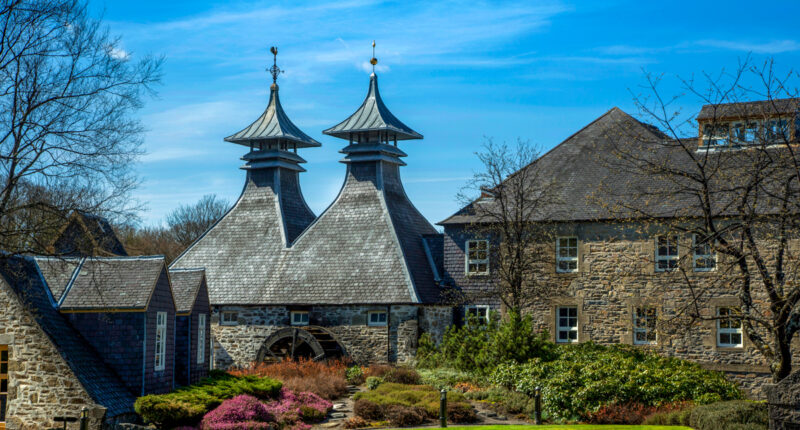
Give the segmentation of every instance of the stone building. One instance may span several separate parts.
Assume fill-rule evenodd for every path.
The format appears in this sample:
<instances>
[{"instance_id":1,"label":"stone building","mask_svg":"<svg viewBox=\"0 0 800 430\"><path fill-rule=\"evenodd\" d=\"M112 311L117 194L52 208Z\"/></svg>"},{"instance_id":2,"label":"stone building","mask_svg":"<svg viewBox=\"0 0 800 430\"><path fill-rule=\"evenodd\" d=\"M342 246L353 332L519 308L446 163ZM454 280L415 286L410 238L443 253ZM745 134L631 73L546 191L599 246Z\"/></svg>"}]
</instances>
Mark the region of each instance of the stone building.
<instances>
[{"instance_id":1,"label":"stone building","mask_svg":"<svg viewBox=\"0 0 800 430\"><path fill-rule=\"evenodd\" d=\"M718 257L706 247L699 246L692 234L668 232L657 223L640 223L633 217L623 217L608 208L615 199L638 196L652 178L635 178L630 172L612 169L597 154L612 154L620 136L628 133L642 137L622 143L633 145L646 141L656 141L667 138L652 126L641 123L617 108L613 108L559 144L536 161L537 179L558 182L557 192L562 197L554 202L543 222L552 223L556 235L548 245L553 261L539 276L552 285L552 295L528 310L541 329L547 329L554 341L567 343L590 341L606 344L623 343L654 350L664 355L689 359L712 369L724 371L755 397L763 397L762 387L771 377L764 359L743 332L741 322L734 319L702 321L690 329L675 333L660 329L660 322L676 315L681 305L691 302L691 294L682 276L687 273L692 284L709 291L700 314L707 317L727 315L739 304L736 290L720 280L722 275L716 271ZM477 220L470 205L440 223L444 228L443 283L469 293L486 288L491 278L490 247L495 245L485 237L477 237L470 225ZM796 142L800 123L797 119L797 99L770 119L793 125L791 139ZM492 310L500 310L500 301L488 299L468 305L459 312L485 316ZM666 219L683 212L680 202L664 199L656 209ZM710 120L709 107L705 107L698 118L701 128L700 145L707 145L711 138L703 124ZM800 241L796 235L789 242L790 255L800 255ZM663 152L653 157L682 162L677 155ZM753 125L757 119L733 119L725 119ZM756 302L763 301L762 290L756 289ZM740 111L730 106L722 106L721 110ZM795 362L800 365L800 356L795 352ZM795 338L795 349L800 353L800 346ZM472 204L493 204L489 200ZM681 264L684 270L670 270Z\"/></svg>"},{"instance_id":2,"label":"stone building","mask_svg":"<svg viewBox=\"0 0 800 430\"><path fill-rule=\"evenodd\" d=\"M305 203L298 180L304 161L296 151L321 145L296 127L284 112L278 96L277 69L275 65L268 107L254 123L224 140L247 147L250 151L243 156L246 178L244 190L232 209L173 262L172 268L205 267L211 305L215 363L218 367L243 366L253 362L287 356L323 357L345 355L361 362L403 362L412 359L420 332L429 331L439 335L450 323L451 309L438 304L440 291L438 270L426 238L437 236L434 227L420 214L406 196L399 176L405 154L396 143L423 138L391 114L381 98L376 74L371 74L366 98L354 114L323 133L346 140L341 162L346 165L344 184L335 200L320 216L315 216Z\"/></svg>"}]
</instances>

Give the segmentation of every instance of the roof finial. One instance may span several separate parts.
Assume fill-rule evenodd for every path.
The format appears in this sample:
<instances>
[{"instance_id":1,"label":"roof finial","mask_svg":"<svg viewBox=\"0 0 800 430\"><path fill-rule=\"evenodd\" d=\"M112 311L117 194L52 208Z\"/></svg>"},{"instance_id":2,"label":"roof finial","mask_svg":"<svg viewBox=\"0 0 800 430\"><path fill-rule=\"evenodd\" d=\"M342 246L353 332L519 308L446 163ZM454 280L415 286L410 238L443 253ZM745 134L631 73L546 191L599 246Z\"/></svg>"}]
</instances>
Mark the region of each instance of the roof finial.
<instances>
[{"instance_id":1,"label":"roof finial","mask_svg":"<svg viewBox=\"0 0 800 430\"><path fill-rule=\"evenodd\" d=\"M273 66L267 69L271 74L273 78L273 86L276 86L277 76L284 71L279 68L276 64L278 51L277 47L273 46L270 50L274 57L273 62Z\"/></svg>"},{"instance_id":2,"label":"roof finial","mask_svg":"<svg viewBox=\"0 0 800 430\"><path fill-rule=\"evenodd\" d=\"M375 66L378 62L377 58L375 58L375 47L376 45L374 40L373 39L372 45L373 55L370 61L370 62L372 65L372 71L373 75L375 71Z\"/></svg>"}]
</instances>

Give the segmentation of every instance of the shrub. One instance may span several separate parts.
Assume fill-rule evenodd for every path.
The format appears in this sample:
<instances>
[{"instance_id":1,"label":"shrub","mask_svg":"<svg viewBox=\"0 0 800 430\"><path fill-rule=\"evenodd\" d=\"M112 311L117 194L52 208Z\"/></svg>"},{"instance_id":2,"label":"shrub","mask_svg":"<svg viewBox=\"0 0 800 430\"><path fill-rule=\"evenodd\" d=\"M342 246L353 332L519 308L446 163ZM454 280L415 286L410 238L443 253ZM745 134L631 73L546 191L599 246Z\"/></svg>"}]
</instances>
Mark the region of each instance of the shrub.
<instances>
[{"instance_id":1,"label":"shrub","mask_svg":"<svg viewBox=\"0 0 800 430\"><path fill-rule=\"evenodd\" d=\"M470 404L466 403L447 403L447 414L449 422L458 423L473 423L478 421L478 418L474 410Z\"/></svg>"},{"instance_id":2,"label":"shrub","mask_svg":"<svg viewBox=\"0 0 800 430\"><path fill-rule=\"evenodd\" d=\"M396 367L384 375L383 376L384 381L403 384L416 385L420 384L420 376L414 369L403 367Z\"/></svg>"},{"instance_id":3,"label":"shrub","mask_svg":"<svg viewBox=\"0 0 800 430\"><path fill-rule=\"evenodd\" d=\"M181 388L171 393L158 395L151 395L140 397L134 405L136 412L148 422L164 427L170 428L185 425L192 426L198 424L205 414L218 406L225 400L244 394L261 399L275 398L280 394L281 382L272 379L253 376L238 377L219 371L212 371L210 377L203 380L197 384Z\"/></svg>"},{"instance_id":4,"label":"shrub","mask_svg":"<svg viewBox=\"0 0 800 430\"><path fill-rule=\"evenodd\" d=\"M345 429L355 429L359 428L370 427L370 422L358 416L353 417L349 418L344 421L343 425Z\"/></svg>"},{"instance_id":5,"label":"shrub","mask_svg":"<svg viewBox=\"0 0 800 430\"><path fill-rule=\"evenodd\" d=\"M469 383L476 384L480 381L476 381L473 374L459 370L447 368L429 368L427 369L418 369L417 371L420 376L420 382L427 385L430 385L439 389L451 389L461 383Z\"/></svg>"},{"instance_id":6,"label":"shrub","mask_svg":"<svg viewBox=\"0 0 800 430\"><path fill-rule=\"evenodd\" d=\"M355 365L357 366L352 366L347 369L345 374L347 382L353 385L359 385L363 384L365 379L363 370L361 366Z\"/></svg>"},{"instance_id":7,"label":"shrub","mask_svg":"<svg viewBox=\"0 0 800 430\"><path fill-rule=\"evenodd\" d=\"M371 376L366 378L366 385L369 390L373 390L379 386L380 384L384 382L383 378L375 376Z\"/></svg>"},{"instance_id":8,"label":"shrub","mask_svg":"<svg viewBox=\"0 0 800 430\"><path fill-rule=\"evenodd\" d=\"M252 364L245 368L231 371L232 374L242 376L246 375L267 376L282 381L284 387L297 392L312 392L326 399L331 400L345 396L348 392L347 387L348 383L346 378L347 366L341 360L330 360L326 362L303 359L296 360L285 360L278 363L268 364L264 363Z\"/></svg>"},{"instance_id":9,"label":"shrub","mask_svg":"<svg viewBox=\"0 0 800 430\"><path fill-rule=\"evenodd\" d=\"M655 406L649 406L639 403L633 402L631 403L605 405L600 407L597 411L587 413L584 419L587 423L597 424L641 424L647 416L654 414L659 409Z\"/></svg>"},{"instance_id":10,"label":"shrub","mask_svg":"<svg viewBox=\"0 0 800 430\"><path fill-rule=\"evenodd\" d=\"M273 415L278 423L283 427L289 427L306 423L316 422L322 420L332 408L332 403L311 392L294 392L290 390L283 389L278 399L265 405L266 409Z\"/></svg>"},{"instance_id":11,"label":"shrub","mask_svg":"<svg viewBox=\"0 0 800 430\"><path fill-rule=\"evenodd\" d=\"M240 395L230 399L226 400L219 406L204 416L201 426L205 429L214 430L220 428L228 428L226 425L248 423L260 423L275 422L275 417L267 410L266 406L254 397L247 395Z\"/></svg>"},{"instance_id":12,"label":"shrub","mask_svg":"<svg viewBox=\"0 0 800 430\"><path fill-rule=\"evenodd\" d=\"M743 401L732 401L720 402L696 407L692 411L689 418L689 425L696 430L718 430L735 428L736 425L740 428L749 428L766 429L768 425L768 408L765 402Z\"/></svg>"},{"instance_id":13,"label":"shrub","mask_svg":"<svg viewBox=\"0 0 800 430\"><path fill-rule=\"evenodd\" d=\"M426 415L425 411L417 407L411 406L406 406L398 404L392 404L386 406L384 409L384 415L389 421L391 425L399 427L407 427L420 425L426 421Z\"/></svg>"},{"instance_id":14,"label":"shrub","mask_svg":"<svg viewBox=\"0 0 800 430\"><path fill-rule=\"evenodd\" d=\"M689 420L693 407L690 406L685 409L667 412L657 412L645 418L643 425L679 426L689 426Z\"/></svg>"},{"instance_id":15,"label":"shrub","mask_svg":"<svg viewBox=\"0 0 800 430\"><path fill-rule=\"evenodd\" d=\"M432 419L438 418L440 393L437 389L424 385L407 385L387 382L371 391L356 393L354 397L357 403L361 400L366 400L379 406L384 407L388 405L397 404L405 406L415 406L424 410L427 416ZM462 393L451 391L448 395L448 408L453 408L453 422L466 416L470 420L469 414L460 408L467 408L471 410L471 406ZM358 415L368 419L365 415Z\"/></svg>"},{"instance_id":16,"label":"shrub","mask_svg":"<svg viewBox=\"0 0 800 430\"><path fill-rule=\"evenodd\" d=\"M697 364L675 358L662 357L657 354L622 345L601 346L590 343L558 347L558 359L547 361L534 359L522 365L511 362L497 366L490 379L495 384L532 396L536 386L542 387L543 411L557 420L577 420L605 405L637 402L645 406L659 406L665 403L687 401L703 404L715 401L742 398L742 394L734 384L726 380L721 373L705 370Z\"/></svg>"},{"instance_id":17,"label":"shrub","mask_svg":"<svg viewBox=\"0 0 800 430\"><path fill-rule=\"evenodd\" d=\"M367 399L358 399L354 402L354 406L353 410L355 415L366 420L374 421L383 420L385 417L381 406Z\"/></svg>"},{"instance_id":18,"label":"shrub","mask_svg":"<svg viewBox=\"0 0 800 430\"><path fill-rule=\"evenodd\" d=\"M364 373L365 377L378 377L382 378L394 369L394 367L390 365L384 364L373 364L368 366Z\"/></svg>"}]
</instances>

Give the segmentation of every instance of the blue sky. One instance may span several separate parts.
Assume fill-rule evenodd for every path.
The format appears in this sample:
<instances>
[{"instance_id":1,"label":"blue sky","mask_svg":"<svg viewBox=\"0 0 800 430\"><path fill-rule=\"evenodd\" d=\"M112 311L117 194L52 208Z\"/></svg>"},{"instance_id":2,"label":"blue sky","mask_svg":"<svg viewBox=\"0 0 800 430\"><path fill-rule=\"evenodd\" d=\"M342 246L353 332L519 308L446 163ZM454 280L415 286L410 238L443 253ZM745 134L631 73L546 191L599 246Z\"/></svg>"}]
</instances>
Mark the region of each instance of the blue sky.
<instances>
[{"instance_id":1,"label":"blue sky","mask_svg":"<svg viewBox=\"0 0 800 430\"><path fill-rule=\"evenodd\" d=\"M675 77L734 68L748 53L757 62L773 56L780 71L800 66L799 1L766 2L755 7L752 1L701 2L697 1L644 2L640 1L417 2L413 1L383 2L344 0L330 3L306 2L96 0L91 3L132 58L147 54L164 55L164 78L157 98L148 101L140 116L147 130L144 156L137 167L142 183L135 196L149 208L142 216L144 224L161 224L165 214L179 204L192 203L210 192L234 202L243 186L244 172L239 169L244 148L221 140L254 121L266 105L270 80L264 69L271 64L270 45L279 46L281 100L290 118L324 146L300 152L308 160L301 181L308 205L319 215L334 198L344 180L345 166L339 162L344 141L323 135L321 131L343 120L359 106L367 90L372 39L376 40L382 98L397 117L426 137L422 141L401 142L408 165L401 170L408 196L432 223L443 219L459 208L454 196L478 167L474 154L487 136L499 141L529 140L546 151L615 105L636 114L631 95L643 82L643 70L666 74L668 91L681 92ZM683 107L690 110L699 108L688 99Z\"/></svg>"}]
</instances>

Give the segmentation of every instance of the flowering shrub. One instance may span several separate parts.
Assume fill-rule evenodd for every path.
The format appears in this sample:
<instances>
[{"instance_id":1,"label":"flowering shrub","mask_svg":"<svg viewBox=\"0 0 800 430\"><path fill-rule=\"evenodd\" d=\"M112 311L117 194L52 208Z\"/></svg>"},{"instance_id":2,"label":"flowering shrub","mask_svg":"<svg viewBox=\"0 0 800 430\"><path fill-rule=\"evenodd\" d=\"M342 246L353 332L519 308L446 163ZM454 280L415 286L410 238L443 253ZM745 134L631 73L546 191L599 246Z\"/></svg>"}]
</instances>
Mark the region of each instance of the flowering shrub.
<instances>
[{"instance_id":1,"label":"flowering shrub","mask_svg":"<svg viewBox=\"0 0 800 430\"><path fill-rule=\"evenodd\" d=\"M345 363L339 360L330 360L325 362L302 359L295 360L285 360L281 362L269 364L263 363L252 364L245 368L231 371L230 373L238 376L251 375L270 377L282 381L285 388L299 392L312 392L326 399L330 400L345 396L348 392L345 374L347 370Z\"/></svg>"},{"instance_id":2,"label":"flowering shrub","mask_svg":"<svg viewBox=\"0 0 800 430\"><path fill-rule=\"evenodd\" d=\"M283 389L278 400L269 403L265 405L267 411L273 415L278 423L283 427L296 428L292 426L301 424L304 422L317 422L322 420L332 408L332 403L311 392L294 392L290 390Z\"/></svg>"},{"instance_id":3,"label":"flowering shrub","mask_svg":"<svg viewBox=\"0 0 800 430\"><path fill-rule=\"evenodd\" d=\"M270 413L266 406L256 398L248 395L240 395L225 401L215 409L204 416L202 423L202 428L206 430L219 430L227 428L233 428L228 425L247 423L266 423L275 421L274 415Z\"/></svg>"}]
</instances>

